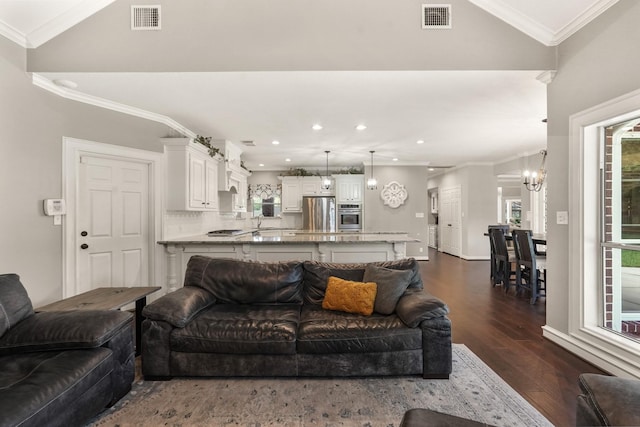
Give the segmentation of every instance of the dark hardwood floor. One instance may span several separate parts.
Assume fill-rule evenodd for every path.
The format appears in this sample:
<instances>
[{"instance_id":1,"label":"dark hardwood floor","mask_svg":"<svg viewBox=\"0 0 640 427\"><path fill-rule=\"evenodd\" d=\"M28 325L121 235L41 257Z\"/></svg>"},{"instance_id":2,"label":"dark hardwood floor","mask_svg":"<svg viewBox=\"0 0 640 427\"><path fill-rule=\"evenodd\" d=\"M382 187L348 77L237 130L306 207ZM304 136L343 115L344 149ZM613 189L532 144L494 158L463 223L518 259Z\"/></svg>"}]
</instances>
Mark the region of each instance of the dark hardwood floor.
<instances>
[{"instance_id":1,"label":"dark hardwood floor","mask_svg":"<svg viewBox=\"0 0 640 427\"><path fill-rule=\"evenodd\" d=\"M545 298L541 298L535 305L530 305L528 296L516 296L512 288L507 295L501 287L492 287L489 277L489 261L466 261L459 258L438 252L429 248L430 261L419 262L425 287L429 292L445 301L450 308L453 342L464 344L556 426L575 426L576 397L579 393L577 382L578 375L583 372L604 373L597 368L542 337L542 327L545 323Z\"/></svg>"}]
</instances>

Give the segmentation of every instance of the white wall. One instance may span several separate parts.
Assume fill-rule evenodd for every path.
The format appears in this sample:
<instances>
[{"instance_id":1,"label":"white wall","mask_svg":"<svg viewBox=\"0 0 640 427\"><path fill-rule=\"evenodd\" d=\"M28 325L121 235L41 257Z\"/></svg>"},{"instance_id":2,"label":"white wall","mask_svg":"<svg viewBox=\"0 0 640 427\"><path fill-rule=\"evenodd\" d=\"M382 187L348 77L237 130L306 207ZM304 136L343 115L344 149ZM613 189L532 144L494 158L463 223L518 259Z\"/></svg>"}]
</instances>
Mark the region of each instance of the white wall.
<instances>
[{"instance_id":1,"label":"white wall","mask_svg":"<svg viewBox=\"0 0 640 427\"><path fill-rule=\"evenodd\" d=\"M490 255L488 240L485 235L488 225L496 222L497 208L497 182L492 165L468 165L446 171L429 179L427 186L431 188L436 187L440 190L459 186L461 188L462 236L461 257L468 260L489 259Z\"/></svg>"},{"instance_id":2,"label":"white wall","mask_svg":"<svg viewBox=\"0 0 640 427\"><path fill-rule=\"evenodd\" d=\"M0 213L0 273L19 273L35 306L39 306L62 298L62 226L53 226L53 218L44 216L42 209L42 199L62 197L62 141L64 136L154 151L162 151L159 139L168 130L163 125L63 99L32 85L26 70L26 50L4 38L0 37L0 131L0 194L2 198Z\"/></svg>"},{"instance_id":3,"label":"white wall","mask_svg":"<svg viewBox=\"0 0 640 427\"><path fill-rule=\"evenodd\" d=\"M558 74L548 88L548 210L550 219L554 219L557 211L569 211L569 216L569 221L577 221L580 213L569 210L569 186L568 171L571 160L569 156L569 116L640 88L640 55L635 54L640 43L638 26L640 19L640 3L636 0L621 0L583 29L561 44L558 50ZM569 244L569 231L567 225L558 225L552 220L548 224L547 270L548 274L547 325L561 332L568 333L568 306L577 302L569 300L568 288Z\"/></svg>"},{"instance_id":4,"label":"white wall","mask_svg":"<svg viewBox=\"0 0 640 427\"><path fill-rule=\"evenodd\" d=\"M420 25L422 0L391 1L387 0L270 0L266 2L251 0L153 0L162 7L162 31L130 31L130 1L117 1L37 49L29 52L29 71L208 71L365 70L547 70L555 68L555 49L543 45L466 0L447 0L452 6L453 29L447 30L423 30Z\"/></svg>"},{"instance_id":5,"label":"white wall","mask_svg":"<svg viewBox=\"0 0 640 427\"><path fill-rule=\"evenodd\" d=\"M376 166L374 161L374 176L377 180L378 185L376 190L366 190L366 182L364 192L365 200L364 213L365 231L372 231L407 232L410 237L420 240L420 243L407 243L407 256L414 257L426 257L428 242L428 225L429 201L427 191L427 168L422 166ZM408 196L404 204L397 208L392 208L384 204L380 194L385 185L393 181L405 186ZM370 176L370 166L365 166L365 178ZM415 213L422 213L425 217L417 218Z\"/></svg>"}]
</instances>

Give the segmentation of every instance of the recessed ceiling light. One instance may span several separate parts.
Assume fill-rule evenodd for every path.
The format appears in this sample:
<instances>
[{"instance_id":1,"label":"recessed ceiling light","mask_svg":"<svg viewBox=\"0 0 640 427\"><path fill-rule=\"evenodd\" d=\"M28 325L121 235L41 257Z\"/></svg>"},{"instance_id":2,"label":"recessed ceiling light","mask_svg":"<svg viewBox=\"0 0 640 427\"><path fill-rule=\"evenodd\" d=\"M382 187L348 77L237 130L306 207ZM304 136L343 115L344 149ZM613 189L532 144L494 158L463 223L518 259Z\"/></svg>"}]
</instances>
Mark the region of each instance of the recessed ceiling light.
<instances>
[{"instance_id":1,"label":"recessed ceiling light","mask_svg":"<svg viewBox=\"0 0 640 427\"><path fill-rule=\"evenodd\" d=\"M323 128L323 126L319 124L314 124L312 127L312 129L318 131L318 130L322 130Z\"/></svg>"},{"instance_id":2,"label":"recessed ceiling light","mask_svg":"<svg viewBox=\"0 0 640 427\"><path fill-rule=\"evenodd\" d=\"M262 163L259 164L260 167L264 167L264 164Z\"/></svg>"},{"instance_id":3,"label":"recessed ceiling light","mask_svg":"<svg viewBox=\"0 0 640 427\"><path fill-rule=\"evenodd\" d=\"M274 145L279 145L280 143L279 141L275 140L273 140L272 143Z\"/></svg>"},{"instance_id":4,"label":"recessed ceiling light","mask_svg":"<svg viewBox=\"0 0 640 427\"><path fill-rule=\"evenodd\" d=\"M393 158L392 161L394 161L394 162L399 160L397 159L399 158Z\"/></svg>"},{"instance_id":5,"label":"recessed ceiling light","mask_svg":"<svg viewBox=\"0 0 640 427\"><path fill-rule=\"evenodd\" d=\"M356 130L361 131L366 129L367 127L367 126L363 124L360 124L356 126Z\"/></svg>"},{"instance_id":6,"label":"recessed ceiling light","mask_svg":"<svg viewBox=\"0 0 640 427\"><path fill-rule=\"evenodd\" d=\"M291 159L290 158L286 158L285 161L287 162L291 162Z\"/></svg>"},{"instance_id":7,"label":"recessed ceiling light","mask_svg":"<svg viewBox=\"0 0 640 427\"><path fill-rule=\"evenodd\" d=\"M419 140L415 142L418 144L424 144L424 140Z\"/></svg>"},{"instance_id":8,"label":"recessed ceiling light","mask_svg":"<svg viewBox=\"0 0 640 427\"><path fill-rule=\"evenodd\" d=\"M57 79L52 82L58 86L70 89L75 89L79 86L76 82L70 80L64 79Z\"/></svg>"},{"instance_id":9,"label":"recessed ceiling light","mask_svg":"<svg viewBox=\"0 0 640 427\"><path fill-rule=\"evenodd\" d=\"M436 169L432 168L428 168L428 171L433 171Z\"/></svg>"}]
</instances>

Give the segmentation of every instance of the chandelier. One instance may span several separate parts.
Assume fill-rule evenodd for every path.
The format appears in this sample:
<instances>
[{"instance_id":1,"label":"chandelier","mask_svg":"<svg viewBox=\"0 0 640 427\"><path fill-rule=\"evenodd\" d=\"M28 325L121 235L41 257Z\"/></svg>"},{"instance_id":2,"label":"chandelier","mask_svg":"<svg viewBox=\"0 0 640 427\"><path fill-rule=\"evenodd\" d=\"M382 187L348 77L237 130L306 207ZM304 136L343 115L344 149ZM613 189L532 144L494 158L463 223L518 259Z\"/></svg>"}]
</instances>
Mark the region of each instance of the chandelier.
<instances>
[{"instance_id":1,"label":"chandelier","mask_svg":"<svg viewBox=\"0 0 640 427\"><path fill-rule=\"evenodd\" d=\"M539 192L543 185L546 177L546 173L545 164L547 155L547 151L543 149L539 152L542 154L542 159L540 167L537 171L530 172L529 170L525 170L523 174L524 179L523 183L527 190Z\"/></svg>"}]
</instances>

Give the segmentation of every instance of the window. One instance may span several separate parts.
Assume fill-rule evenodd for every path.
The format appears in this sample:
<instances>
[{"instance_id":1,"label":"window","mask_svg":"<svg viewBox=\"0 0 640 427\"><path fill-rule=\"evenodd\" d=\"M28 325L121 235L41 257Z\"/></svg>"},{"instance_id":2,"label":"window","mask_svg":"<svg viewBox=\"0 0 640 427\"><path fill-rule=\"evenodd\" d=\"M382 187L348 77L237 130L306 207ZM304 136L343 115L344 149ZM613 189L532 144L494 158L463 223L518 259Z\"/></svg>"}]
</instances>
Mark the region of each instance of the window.
<instances>
[{"instance_id":1,"label":"window","mask_svg":"<svg viewBox=\"0 0 640 427\"><path fill-rule=\"evenodd\" d=\"M279 217L281 213L281 184L254 184L249 186L249 200L253 215L254 218L259 216L270 217Z\"/></svg>"},{"instance_id":2,"label":"window","mask_svg":"<svg viewBox=\"0 0 640 427\"><path fill-rule=\"evenodd\" d=\"M636 315L622 309L623 294L622 288L629 282L623 278L627 263L635 263L625 250L636 252L640 247L635 239L637 198L635 178L623 167L636 153L633 131L634 124L640 116L640 94L639 90L573 115L570 119L570 133L568 149L569 177L569 213L567 263L568 272L566 301L551 301L556 310L566 308L568 313L566 331L552 327L563 323L555 319L543 328L543 335L614 375L640 378L640 342L621 331L625 315ZM555 227L560 236L565 232L561 228ZM563 268L562 261L558 260L557 269Z\"/></svg>"},{"instance_id":3,"label":"window","mask_svg":"<svg viewBox=\"0 0 640 427\"><path fill-rule=\"evenodd\" d=\"M603 287L604 296L603 323L605 327L632 339L640 340L640 149L640 118L608 126L604 130L601 153L603 166L601 200L603 219L601 223Z\"/></svg>"}]
</instances>

